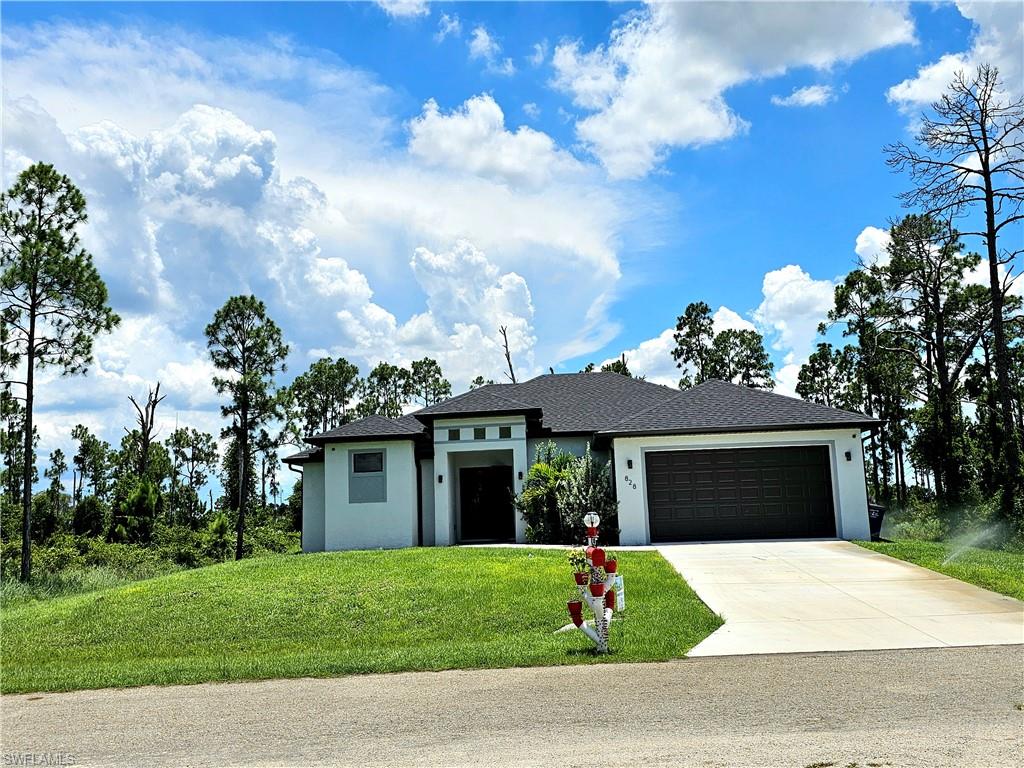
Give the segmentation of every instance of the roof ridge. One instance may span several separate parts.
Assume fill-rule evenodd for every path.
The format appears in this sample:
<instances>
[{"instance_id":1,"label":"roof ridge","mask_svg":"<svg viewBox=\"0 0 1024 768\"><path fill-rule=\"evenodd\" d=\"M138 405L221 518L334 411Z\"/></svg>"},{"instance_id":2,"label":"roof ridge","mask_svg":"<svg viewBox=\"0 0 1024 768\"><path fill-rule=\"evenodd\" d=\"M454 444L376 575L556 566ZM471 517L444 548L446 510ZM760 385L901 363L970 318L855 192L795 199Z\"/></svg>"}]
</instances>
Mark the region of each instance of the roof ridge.
<instances>
[{"instance_id":1,"label":"roof ridge","mask_svg":"<svg viewBox=\"0 0 1024 768\"><path fill-rule=\"evenodd\" d=\"M651 410L658 408L664 407L678 399L689 390L682 390L658 403L654 403L646 408L636 411L612 425L601 431L607 431L612 430L619 425L638 417Z\"/></svg>"}]
</instances>

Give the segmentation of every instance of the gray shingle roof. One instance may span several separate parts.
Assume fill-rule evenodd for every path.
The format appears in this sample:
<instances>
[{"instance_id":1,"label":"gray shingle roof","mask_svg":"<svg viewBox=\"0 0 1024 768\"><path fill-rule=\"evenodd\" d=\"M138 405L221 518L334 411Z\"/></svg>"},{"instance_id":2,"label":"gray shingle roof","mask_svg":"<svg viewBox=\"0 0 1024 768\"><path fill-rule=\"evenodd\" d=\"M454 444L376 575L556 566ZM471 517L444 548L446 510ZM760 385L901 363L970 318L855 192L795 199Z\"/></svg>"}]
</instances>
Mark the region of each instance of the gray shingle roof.
<instances>
[{"instance_id":1,"label":"gray shingle roof","mask_svg":"<svg viewBox=\"0 0 1024 768\"><path fill-rule=\"evenodd\" d=\"M428 435L427 426L436 417L507 413L520 413L540 416L545 434L600 434L611 435L733 432L842 426L867 427L879 422L863 414L840 410L790 397L713 380L683 391L609 372L573 374L547 374L522 383L486 385L394 420L373 415L306 439L319 446L327 442L410 439Z\"/></svg>"},{"instance_id":2,"label":"gray shingle roof","mask_svg":"<svg viewBox=\"0 0 1024 768\"><path fill-rule=\"evenodd\" d=\"M859 413L842 410L762 390L753 389L718 380L711 380L676 394L673 398L628 416L609 428L602 430L605 435L672 434L777 430L823 427L867 427L878 424L878 420Z\"/></svg>"},{"instance_id":3,"label":"gray shingle roof","mask_svg":"<svg viewBox=\"0 0 1024 768\"><path fill-rule=\"evenodd\" d=\"M450 415L456 416L460 415L498 413L519 413L538 409L536 404L523 401L519 394L523 385L503 384L491 384L477 388L416 411L413 415L418 418L432 418Z\"/></svg>"},{"instance_id":4,"label":"gray shingle roof","mask_svg":"<svg viewBox=\"0 0 1024 768\"><path fill-rule=\"evenodd\" d=\"M303 450L284 458L283 463L299 465L310 463L323 462L323 447L317 447Z\"/></svg>"},{"instance_id":5,"label":"gray shingle roof","mask_svg":"<svg viewBox=\"0 0 1024 768\"><path fill-rule=\"evenodd\" d=\"M344 425L338 428L305 438L309 443L320 444L331 442L400 439L413 439L426 432L424 424L409 414L396 419L375 415L371 415Z\"/></svg>"},{"instance_id":6,"label":"gray shingle roof","mask_svg":"<svg viewBox=\"0 0 1024 768\"><path fill-rule=\"evenodd\" d=\"M573 374L551 374L540 376L516 386L515 394L518 399L534 403L543 410L543 428L554 433L581 433L596 432L609 428L629 415L667 401L679 394L679 390L610 372L592 372Z\"/></svg>"}]
</instances>

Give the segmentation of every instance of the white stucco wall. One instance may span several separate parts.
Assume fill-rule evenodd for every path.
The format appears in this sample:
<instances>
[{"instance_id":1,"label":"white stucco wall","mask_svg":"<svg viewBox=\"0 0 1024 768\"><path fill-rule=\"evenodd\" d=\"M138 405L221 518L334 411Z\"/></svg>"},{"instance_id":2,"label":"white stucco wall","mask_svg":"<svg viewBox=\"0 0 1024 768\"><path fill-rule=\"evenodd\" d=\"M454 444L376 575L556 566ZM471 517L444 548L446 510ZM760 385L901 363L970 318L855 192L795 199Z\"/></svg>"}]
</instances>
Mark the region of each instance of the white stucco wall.
<instances>
[{"instance_id":1,"label":"white stucco wall","mask_svg":"<svg viewBox=\"0 0 1024 768\"><path fill-rule=\"evenodd\" d=\"M324 549L331 550L394 548L415 546L417 542L417 481L413 441L396 440L376 442L333 443L325 446L324 482L325 494L324 527ZM386 502L349 503L349 452L384 450L386 473Z\"/></svg>"},{"instance_id":2,"label":"white stucco wall","mask_svg":"<svg viewBox=\"0 0 1024 768\"><path fill-rule=\"evenodd\" d=\"M862 447L860 433L856 428L830 430L772 432L741 434L660 436L615 438L613 444L615 483L619 506L620 542L625 545L650 543L649 522L647 510L646 476L643 459L644 453L655 450L672 450L780 446L804 444L825 445L830 448L837 535L845 539L867 539L870 535ZM845 458L846 452L850 453L850 461Z\"/></svg>"},{"instance_id":3,"label":"white stucco wall","mask_svg":"<svg viewBox=\"0 0 1024 768\"><path fill-rule=\"evenodd\" d=\"M525 417L521 416L495 416L474 418L437 420L434 424L434 462L433 477L434 499L434 543L439 546L457 543L456 524L458 509L458 469L471 466L511 465L513 469L513 484L516 495L522 491L523 482L518 473L525 475L528 465ZM525 542L525 522L516 514L516 542ZM487 439L475 441L473 433L474 427L485 427ZM503 439L498 438L499 426L511 426L511 438ZM453 441L448 440L448 429L461 429L461 440Z\"/></svg>"},{"instance_id":4,"label":"white stucco wall","mask_svg":"<svg viewBox=\"0 0 1024 768\"><path fill-rule=\"evenodd\" d=\"M311 463L303 465L302 482L302 548L304 552L315 552L324 550L324 500L325 496L324 475L324 463Z\"/></svg>"}]
</instances>

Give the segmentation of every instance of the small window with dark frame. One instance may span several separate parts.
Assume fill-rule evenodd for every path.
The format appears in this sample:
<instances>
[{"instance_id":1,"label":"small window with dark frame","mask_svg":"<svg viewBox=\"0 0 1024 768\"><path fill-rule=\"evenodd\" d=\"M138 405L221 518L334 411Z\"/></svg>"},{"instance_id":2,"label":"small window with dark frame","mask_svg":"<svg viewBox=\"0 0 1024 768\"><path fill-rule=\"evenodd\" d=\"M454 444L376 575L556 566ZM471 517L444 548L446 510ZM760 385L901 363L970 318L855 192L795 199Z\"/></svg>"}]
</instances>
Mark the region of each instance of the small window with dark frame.
<instances>
[{"instance_id":1,"label":"small window with dark frame","mask_svg":"<svg viewBox=\"0 0 1024 768\"><path fill-rule=\"evenodd\" d=\"M448 441L456 441L460 440L461 436L461 430L457 428L453 428L448 430Z\"/></svg>"},{"instance_id":2,"label":"small window with dark frame","mask_svg":"<svg viewBox=\"0 0 1024 768\"><path fill-rule=\"evenodd\" d=\"M504 426L499 426L499 439L511 439L512 435L512 430L510 425L506 425Z\"/></svg>"},{"instance_id":3,"label":"small window with dark frame","mask_svg":"<svg viewBox=\"0 0 1024 768\"><path fill-rule=\"evenodd\" d=\"M474 440L482 440L486 439L486 427L474 427Z\"/></svg>"},{"instance_id":4,"label":"small window with dark frame","mask_svg":"<svg viewBox=\"0 0 1024 768\"><path fill-rule=\"evenodd\" d=\"M381 450L371 452L357 452L352 454L353 458L353 463L352 470L354 474L361 474L382 473L384 470L384 454Z\"/></svg>"}]
</instances>

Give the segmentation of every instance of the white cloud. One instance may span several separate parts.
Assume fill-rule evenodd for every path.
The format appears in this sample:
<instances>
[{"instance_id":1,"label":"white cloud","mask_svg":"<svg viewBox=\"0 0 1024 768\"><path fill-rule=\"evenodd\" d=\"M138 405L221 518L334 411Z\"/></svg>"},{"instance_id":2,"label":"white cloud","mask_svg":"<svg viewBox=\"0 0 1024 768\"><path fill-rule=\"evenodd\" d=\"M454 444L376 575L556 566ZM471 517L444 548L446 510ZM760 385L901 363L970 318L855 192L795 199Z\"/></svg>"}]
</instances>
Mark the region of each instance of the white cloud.
<instances>
[{"instance_id":1,"label":"white cloud","mask_svg":"<svg viewBox=\"0 0 1024 768\"><path fill-rule=\"evenodd\" d=\"M389 16L401 18L411 18L429 15L430 12L428 0L374 0L375 4L385 11Z\"/></svg>"},{"instance_id":2,"label":"white cloud","mask_svg":"<svg viewBox=\"0 0 1024 768\"><path fill-rule=\"evenodd\" d=\"M540 107L535 102L528 102L523 105L523 112L529 117L534 120L538 119L541 113Z\"/></svg>"},{"instance_id":3,"label":"white cloud","mask_svg":"<svg viewBox=\"0 0 1024 768\"><path fill-rule=\"evenodd\" d=\"M868 266L878 265L883 266L888 264L889 259L888 248L890 241L889 231L872 226L866 226L857 237L854 250L858 257L859 261Z\"/></svg>"},{"instance_id":4,"label":"white cloud","mask_svg":"<svg viewBox=\"0 0 1024 768\"><path fill-rule=\"evenodd\" d=\"M498 42L483 25L478 25L473 30L467 43L471 60L481 60L485 62L487 70L492 73L507 76L515 75L516 69L510 57L501 58L502 47Z\"/></svg>"},{"instance_id":5,"label":"white cloud","mask_svg":"<svg viewBox=\"0 0 1024 768\"><path fill-rule=\"evenodd\" d=\"M751 322L743 318L735 312L727 307L722 306L713 314L713 329L716 334L728 329L737 330L757 330L756 326Z\"/></svg>"},{"instance_id":6,"label":"white cloud","mask_svg":"<svg viewBox=\"0 0 1024 768\"><path fill-rule=\"evenodd\" d=\"M732 111L725 99L725 90L749 80L776 76L794 68L808 66L824 71L838 62L853 60L880 48L914 42L913 24L907 8L901 4L819 3L669 3L648 5L643 11L624 14L607 43L585 52L578 41L559 44L553 58L556 86L572 95L575 105L593 113L576 123L579 139L600 159L613 177L638 177L650 172L672 148L703 145L727 139L746 129L747 123Z\"/></svg>"},{"instance_id":7,"label":"white cloud","mask_svg":"<svg viewBox=\"0 0 1024 768\"><path fill-rule=\"evenodd\" d=\"M968 2L961 0L956 6L963 17L972 21L974 25L970 50L943 54L939 59L920 68L915 77L906 79L890 88L887 93L888 100L898 106L905 113L916 116L922 108L939 99L958 71L972 72L979 64L986 63L997 66L1007 89L1017 97L1024 92L1024 6L1016 2Z\"/></svg>"},{"instance_id":8,"label":"white cloud","mask_svg":"<svg viewBox=\"0 0 1024 768\"><path fill-rule=\"evenodd\" d=\"M498 328L503 325L508 329L510 349L521 375L537 373L534 363L535 338L533 327L534 308L531 294L525 280L514 272L503 272L470 242L461 239L449 250L435 252L423 247L417 248L409 264L414 278L426 297L426 310L400 324L393 315L377 305L369 303L355 310L343 310L337 315L352 343L338 346L335 352L374 361L384 359L397 364L408 364L412 360L427 354L437 358L447 376L463 386L477 374L496 379L504 364Z\"/></svg>"},{"instance_id":9,"label":"white cloud","mask_svg":"<svg viewBox=\"0 0 1024 768\"><path fill-rule=\"evenodd\" d=\"M199 38L168 30L57 27L8 28L5 33L3 136L5 187L33 158L47 158L80 184L88 200L90 220L81 234L109 288L113 307L126 318L142 318L152 346L139 346L139 331L117 333L89 376L54 384L48 414L41 414L42 452L52 449L45 436L69 433L75 415L94 411L108 441L119 441L126 395L160 379L174 392L167 406L214 431L221 424L203 348L203 327L229 295L250 291L264 299L293 349L285 381L303 369L315 350L348 348L363 370L382 356L402 361L427 354L439 358L457 388L479 373L495 376L502 366L494 338L499 318L508 318L525 371L560 363L565 348L587 353L606 341L595 329L617 329L606 315L620 275L617 246L637 207L625 191L611 189L539 131L505 130L502 116L481 134L491 149L504 148L543 170L545 182L531 187L525 166L477 158L469 168L452 157L419 157L395 131L388 90L327 54L297 54L281 41L264 47L222 38ZM474 284L476 314L457 321L439 306L456 298L466 284L436 276L424 255L411 276L410 257L421 246L433 255L450 253L462 239L484 254L496 275ZM435 128L465 127L458 111L439 117ZM474 275L491 275L485 266L462 254Z\"/></svg>"},{"instance_id":10,"label":"white cloud","mask_svg":"<svg viewBox=\"0 0 1024 768\"><path fill-rule=\"evenodd\" d=\"M663 331L656 337L643 341L637 347L623 351L630 371L634 376L644 376L649 381L673 387L677 386L681 373L672 357L672 351L675 347L674 326ZM603 361L600 365L611 363L618 359L618 356Z\"/></svg>"},{"instance_id":11,"label":"white cloud","mask_svg":"<svg viewBox=\"0 0 1024 768\"><path fill-rule=\"evenodd\" d=\"M453 37L460 37L462 31L461 22L458 14L452 14L442 13L438 25L438 30L435 34L434 38L436 42L440 43L450 36Z\"/></svg>"},{"instance_id":12,"label":"white cloud","mask_svg":"<svg viewBox=\"0 0 1024 768\"><path fill-rule=\"evenodd\" d=\"M322 295L342 299L345 304L367 303L373 294L364 274L350 268L343 259L335 257L327 258L316 257L306 275L306 279Z\"/></svg>"},{"instance_id":13,"label":"white cloud","mask_svg":"<svg viewBox=\"0 0 1024 768\"><path fill-rule=\"evenodd\" d=\"M822 106L836 100L836 95L832 86L819 84L795 88L788 96L782 97L776 95L771 97L771 103L776 106L789 107L799 107Z\"/></svg>"},{"instance_id":14,"label":"white cloud","mask_svg":"<svg viewBox=\"0 0 1024 768\"><path fill-rule=\"evenodd\" d=\"M547 183L556 173L570 174L580 171L581 166L570 154L557 148L553 140L547 134L522 125L514 133L506 130L503 111L490 94L482 94L469 99L460 107L447 114L442 113L434 99L425 104L421 115L410 122L410 152L428 165L459 169L484 177L509 183L536 186Z\"/></svg>"},{"instance_id":15,"label":"white cloud","mask_svg":"<svg viewBox=\"0 0 1024 768\"><path fill-rule=\"evenodd\" d=\"M544 63L548 55L549 49L549 42L545 39L533 45L533 52L526 58L532 66L537 67Z\"/></svg>"},{"instance_id":16,"label":"white cloud","mask_svg":"<svg viewBox=\"0 0 1024 768\"><path fill-rule=\"evenodd\" d=\"M830 280L815 280L807 272L797 265L788 265L765 274L762 286L763 300L753 314L754 320L768 334L774 336L773 349L783 352L783 363L788 364L805 359L813 349L817 335L818 324L825 319L828 312L833 307L834 285Z\"/></svg>"}]
</instances>

